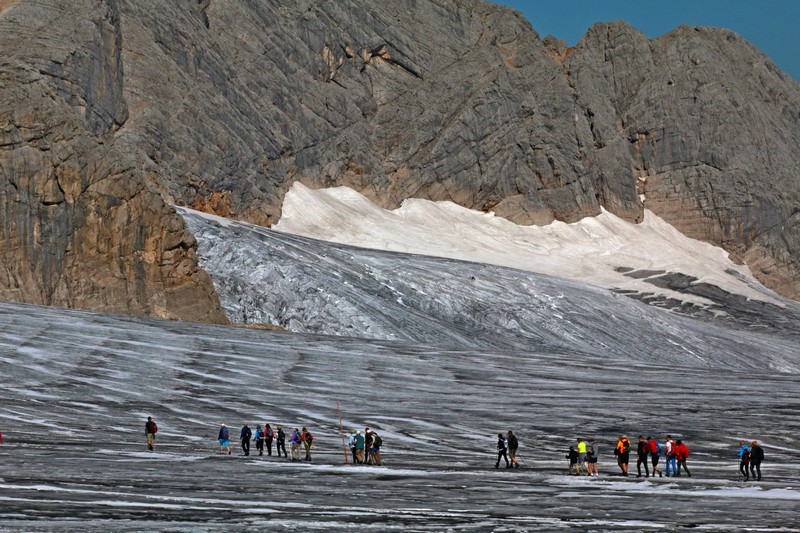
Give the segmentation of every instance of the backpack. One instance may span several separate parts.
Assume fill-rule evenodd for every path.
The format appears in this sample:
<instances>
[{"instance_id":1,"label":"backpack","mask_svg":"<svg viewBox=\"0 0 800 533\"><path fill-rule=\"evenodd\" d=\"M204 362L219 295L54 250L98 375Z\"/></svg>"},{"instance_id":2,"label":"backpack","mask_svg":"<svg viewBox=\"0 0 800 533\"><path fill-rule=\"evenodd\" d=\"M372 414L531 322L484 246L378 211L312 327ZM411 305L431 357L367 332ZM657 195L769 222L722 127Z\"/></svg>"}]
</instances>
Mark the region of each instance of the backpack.
<instances>
[{"instance_id":1,"label":"backpack","mask_svg":"<svg viewBox=\"0 0 800 533\"><path fill-rule=\"evenodd\" d=\"M152 422L151 429L151 433L156 434L158 430L157 424L154 422Z\"/></svg>"},{"instance_id":2,"label":"backpack","mask_svg":"<svg viewBox=\"0 0 800 533\"><path fill-rule=\"evenodd\" d=\"M382 445L382 440L380 436L379 435L375 435L373 442L373 446L376 447L381 447Z\"/></svg>"},{"instance_id":3,"label":"backpack","mask_svg":"<svg viewBox=\"0 0 800 533\"><path fill-rule=\"evenodd\" d=\"M631 444L629 440L625 440L623 444L624 447L623 450L624 453L629 453L631 448Z\"/></svg>"},{"instance_id":4,"label":"backpack","mask_svg":"<svg viewBox=\"0 0 800 533\"><path fill-rule=\"evenodd\" d=\"M270 428L266 431L265 436L268 439L272 439L274 438L274 434L272 428Z\"/></svg>"},{"instance_id":5,"label":"backpack","mask_svg":"<svg viewBox=\"0 0 800 533\"><path fill-rule=\"evenodd\" d=\"M310 445L313 440L313 435L309 432L307 432L305 438L306 442Z\"/></svg>"},{"instance_id":6,"label":"backpack","mask_svg":"<svg viewBox=\"0 0 800 533\"><path fill-rule=\"evenodd\" d=\"M750 457L751 455L749 450L745 449L743 452L742 457L742 461L743 463L747 463L750 461Z\"/></svg>"}]
</instances>

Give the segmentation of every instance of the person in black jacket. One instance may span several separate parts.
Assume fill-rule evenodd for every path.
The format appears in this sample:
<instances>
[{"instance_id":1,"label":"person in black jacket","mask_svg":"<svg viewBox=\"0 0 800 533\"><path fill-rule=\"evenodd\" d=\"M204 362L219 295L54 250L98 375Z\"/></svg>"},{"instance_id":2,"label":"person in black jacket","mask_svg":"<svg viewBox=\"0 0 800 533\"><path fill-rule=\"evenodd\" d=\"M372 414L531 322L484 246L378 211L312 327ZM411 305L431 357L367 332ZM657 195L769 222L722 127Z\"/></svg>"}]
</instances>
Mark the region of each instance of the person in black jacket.
<instances>
[{"instance_id":1,"label":"person in black jacket","mask_svg":"<svg viewBox=\"0 0 800 533\"><path fill-rule=\"evenodd\" d=\"M579 454L572 445L568 453L565 458L569 459L570 463L569 469L570 475L580 475Z\"/></svg>"},{"instance_id":2,"label":"person in black jacket","mask_svg":"<svg viewBox=\"0 0 800 533\"><path fill-rule=\"evenodd\" d=\"M288 454L285 446L285 442L286 436L283 430L281 425L277 425L276 451L279 458L281 455L281 449L283 452L283 456L288 459Z\"/></svg>"},{"instance_id":3,"label":"person in black jacket","mask_svg":"<svg viewBox=\"0 0 800 533\"><path fill-rule=\"evenodd\" d=\"M494 468L499 468L501 458L505 459L506 468L511 468L508 457L507 452L506 441L503 434L499 432L498 436L497 449L497 460Z\"/></svg>"},{"instance_id":4,"label":"person in black jacket","mask_svg":"<svg viewBox=\"0 0 800 533\"><path fill-rule=\"evenodd\" d=\"M252 432L246 423L242 427L240 436L241 444L243 451L245 456L249 456L250 448L250 440L252 436Z\"/></svg>"},{"instance_id":5,"label":"person in black jacket","mask_svg":"<svg viewBox=\"0 0 800 533\"><path fill-rule=\"evenodd\" d=\"M518 468L519 466L516 456L519 445L518 439L510 429L507 433L507 442L508 450L511 466Z\"/></svg>"},{"instance_id":6,"label":"person in black jacket","mask_svg":"<svg viewBox=\"0 0 800 533\"><path fill-rule=\"evenodd\" d=\"M764 458L764 453L762 448L758 445L757 441L752 441L751 445L750 456L750 468L751 476L758 481L761 481L761 470L760 466ZM757 473L757 479L756 476L756 471Z\"/></svg>"},{"instance_id":7,"label":"person in black jacket","mask_svg":"<svg viewBox=\"0 0 800 533\"><path fill-rule=\"evenodd\" d=\"M153 450L155 443L155 435L158 430L156 423L152 419L152 417L148 416L145 426L145 432L147 445L149 450Z\"/></svg>"},{"instance_id":8,"label":"person in black jacket","mask_svg":"<svg viewBox=\"0 0 800 533\"><path fill-rule=\"evenodd\" d=\"M637 458L637 477L641 477L641 466L644 465L646 477L649 477L648 455L649 451L649 444L645 441L643 436L639 435L638 439Z\"/></svg>"}]
</instances>

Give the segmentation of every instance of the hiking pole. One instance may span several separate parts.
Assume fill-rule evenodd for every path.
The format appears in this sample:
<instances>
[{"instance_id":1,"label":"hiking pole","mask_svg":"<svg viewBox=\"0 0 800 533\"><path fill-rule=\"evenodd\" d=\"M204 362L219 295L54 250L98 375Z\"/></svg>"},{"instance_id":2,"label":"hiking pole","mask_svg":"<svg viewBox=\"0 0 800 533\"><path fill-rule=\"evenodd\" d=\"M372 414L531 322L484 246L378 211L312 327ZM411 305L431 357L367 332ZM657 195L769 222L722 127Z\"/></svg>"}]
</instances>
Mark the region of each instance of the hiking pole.
<instances>
[{"instance_id":1,"label":"hiking pole","mask_svg":"<svg viewBox=\"0 0 800 533\"><path fill-rule=\"evenodd\" d=\"M336 404L337 408L337 412L339 416L340 426L340 434L342 441L343 453L344 451L345 464L349 464L347 449L345 442L345 439L343 429L341 412L339 402L337 399Z\"/></svg>"}]
</instances>

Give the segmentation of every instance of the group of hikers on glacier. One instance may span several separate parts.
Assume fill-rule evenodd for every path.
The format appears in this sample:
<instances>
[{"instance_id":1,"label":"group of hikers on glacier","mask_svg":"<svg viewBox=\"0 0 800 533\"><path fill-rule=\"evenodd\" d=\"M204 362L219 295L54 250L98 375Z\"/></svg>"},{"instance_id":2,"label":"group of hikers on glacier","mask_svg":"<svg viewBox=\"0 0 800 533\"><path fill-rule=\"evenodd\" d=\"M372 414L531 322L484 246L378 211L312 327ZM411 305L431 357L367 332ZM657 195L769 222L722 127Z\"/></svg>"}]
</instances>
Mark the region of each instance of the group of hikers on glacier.
<instances>
[{"instance_id":1,"label":"group of hikers on glacier","mask_svg":"<svg viewBox=\"0 0 800 533\"><path fill-rule=\"evenodd\" d=\"M642 466L646 478L651 477L650 465L652 465L652 476L680 477L682 469L689 478L692 474L686 464L690 453L685 443L680 439L673 441L671 435L667 435L663 445L651 436L645 438L639 434L637 448L637 478L642 477ZM240 432L241 447L245 456L250 456L250 440L254 441L259 455L263 455L266 448L268 456L272 456L272 447L275 442L277 456L288 458L286 447L286 435L281 424L276 426L274 431L269 423L257 426L254 433L245 422ZM381 450L383 442L378 433L366 426L363 433L355 429L351 430L347 441L352 457L352 464L382 465ZM579 475L584 472L589 476L598 476L598 447L594 438L587 441L577 437L577 444L570 447L566 457L569 461L569 475ZM761 481L761 464L764 458L764 451L754 439L749 445L740 440L738 453L739 469L744 481L754 480ZM518 459L519 440L510 429L506 434L498 433L495 468L499 468L502 459L507 469L520 467ZM305 452L304 460L311 462L314 437L307 428L294 428L289 438L292 461L301 461L301 446ZM626 435L621 435L613 451L622 475L627 478L632 444ZM218 435L220 453L232 454L230 443L230 430L222 423ZM146 444L150 450L154 449L157 425L149 416L145 425ZM665 473L661 471L658 466L661 456L665 458Z\"/></svg>"}]
</instances>

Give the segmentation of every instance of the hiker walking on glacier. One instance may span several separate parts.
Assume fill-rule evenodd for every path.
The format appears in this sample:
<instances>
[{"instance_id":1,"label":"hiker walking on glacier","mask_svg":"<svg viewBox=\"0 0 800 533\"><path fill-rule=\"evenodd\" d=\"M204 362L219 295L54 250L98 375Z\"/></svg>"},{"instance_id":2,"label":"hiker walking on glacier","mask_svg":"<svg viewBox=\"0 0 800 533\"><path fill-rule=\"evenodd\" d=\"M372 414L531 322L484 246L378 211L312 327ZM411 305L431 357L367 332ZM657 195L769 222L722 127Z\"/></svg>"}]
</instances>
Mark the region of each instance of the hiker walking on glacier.
<instances>
[{"instance_id":1,"label":"hiker walking on glacier","mask_svg":"<svg viewBox=\"0 0 800 533\"><path fill-rule=\"evenodd\" d=\"M272 456L272 446L275 435L269 423L265 424L264 433L266 447L268 456Z\"/></svg>"},{"instance_id":2,"label":"hiker walking on glacier","mask_svg":"<svg viewBox=\"0 0 800 533\"><path fill-rule=\"evenodd\" d=\"M618 465L620 468L623 476L628 476L629 459L631 444L627 436L623 435L619 439L614 451L615 456L617 456Z\"/></svg>"},{"instance_id":3,"label":"hiker walking on glacier","mask_svg":"<svg viewBox=\"0 0 800 533\"><path fill-rule=\"evenodd\" d=\"M576 438L577 443L578 463L578 473L580 474L581 469L585 468L588 475L588 466L586 463L587 449L587 445L585 441L581 438Z\"/></svg>"},{"instance_id":4,"label":"hiker walking on glacier","mask_svg":"<svg viewBox=\"0 0 800 533\"><path fill-rule=\"evenodd\" d=\"M570 475L580 476L579 453L576 451L574 446L570 446L569 451L565 456L569 461L569 471Z\"/></svg>"},{"instance_id":5,"label":"hiker walking on glacier","mask_svg":"<svg viewBox=\"0 0 800 533\"><path fill-rule=\"evenodd\" d=\"M498 433L497 450L497 458L495 468L499 468L501 458L505 459L506 468L510 468L510 465L507 454L507 447L505 438L502 433Z\"/></svg>"},{"instance_id":6,"label":"hiker walking on glacier","mask_svg":"<svg viewBox=\"0 0 800 533\"><path fill-rule=\"evenodd\" d=\"M644 465L646 477L650 477L648 465L649 446L642 435L638 435L637 460L637 478L642 477L641 469L642 465Z\"/></svg>"},{"instance_id":7,"label":"hiker walking on glacier","mask_svg":"<svg viewBox=\"0 0 800 533\"><path fill-rule=\"evenodd\" d=\"M587 472L589 476L598 477L597 461L598 463L598 452L596 444L594 439L590 439L587 451L586 459L587 467Z\"/></svg>"},{"instance_id":8,"label":"hiker walking on glacier","mask_svg":"<svg viewBox=\"0 0 800 533\"><path fill-rule=\"evenodd\" d=\"M231 453L231 448L229 442L229 430L225 424L221 424L220 430L218 436L218 441L220 445L220 452L223 453L227 450L228 455L232 454Z\"/></svg>"},{"instance_id":9,"label":"hiker walking on glacier","mask_svg":"<svg viewBox=\"0 0 800 533\"><path fill-rule=\"evenodd\" d=\"M256 443L256 448L258 452L258 455L263 456L265 439L265 436L260 424L256 428L254 436L254 440Z\"/></svg>"},{"instance_id":10,"label":"hiker walking on glacier","mask_svg":"<svg viewBox=\"0 0 800 533\"><path fill-rule=\"evenodd\" d=\"M764 458L764 452L761 446L756 441L752 441L750 453L750 471L754 480L761 481L761 464ZM756 476L756 471L757 473L757 479Z\"/></svg>"},{"instance_id":11,"label":"hiker walking on glacier","mask_svg":"<svg viewBox=\"0 0 800 533\"><path fill-rule=\"evenodd\" d=\"M295 428L292 433L289 440L291 452L291 460L292 462L301 460L300 454L301 436L299 428Z\"/></svg>"},{"instance_id":12,"label":"hiker walking on glacier","mask_svg":"<svg viewBox=\"0 0 800 533\"><path fill-rule=\"evenodd\" d=\"M145 424L145 432L147 445L149 450L154 450L156 432L158 431L157 425L152 419L149 415Z\"/></svg>"},{"instance_id":13,"label":"hiker walking on glacier","mask_svg":"<svg viewBox=\"0 0 800 533\"><path fill-rule=\"evenodd\" d=\"M671 435L667 435L665 444L666 464L666 471L665 473L668 478L670 475L675 476L677 472L677 466L676 461L677 457L675 453L675 448L676 444L671 440Z\"/></svg>"},{"instance_id":14,"label":"hiker walking on glacier","mask_svg":"<svg viewBox=\"0 0 800 533\"><path fill-rule=\"evenodd\" d=\"M681 440L677 440L675 444L674 451L677 461L677 465L676 474L679 478L681 474L680 472L681 468L685 471L688 477L691 477L691 473L686 465L686 461L689 456L689 451L687 446Z\"/></svg>"},{"instance_id":15,"label":"hiker walking on glacier","mask_svg":"<svg viewBox=\"0 0 800 533\"><path fill-rule=\"evenodd\" d=\"M304 446L305 450L305 461L312 461L311 453L311 449L313 441L313 435L308 431L306 427L302 427L301 440Z\"/></svg>"},{"instance_id":16,"label":"hiker walking on glacier","mask_svg":"<svg viewBox=\"0 0 800 533\"><path fill-rule=\"evenodd\" d=\"M277 425L276 448L277 457L281 457L281 450L285 458L289 458L287 452L285 445L286 437L285 433L282 428L282 425Z\"/></svg>"},{"instance_id":17,"label":"hiker walking on glacier","mask_svg":"<svg viewBox=\"0 0 800 533\"><path fill-rule=\"evenodd\" d=\"M507 443L509 456L511 467L516 468L520 467L517 461L517 453L519 445L519 442L517 438L510 429L507 433Z\"/></svg>"},{"instance_id":18,"label":"hiker walking on glacier","mask_svg":"<svg viewBox=\"0 0 800 533\"><path fill-rule=\"evenodd\" d=\"M241 429L240 437L241 445L245 456L249 456L250 450L250 440L252 436L252 432L246 422Z\"/></svg>"},{"instance_id":19,"label":"hiker walking on glacier","mask_svg":"<svg viewBox=\"0 0 800 533\"><path fill-rule=\"evenodd\" d=\"M662 472L658 468L658 464L661 454L662 448L658 442L650 436L648 436L647 441L651 458L652 464L652 468L653 478L657 473L659 477L662 477Z\"/></svg>"},{"instance_id":20,"label":"hiker walking on glacier","mask_svg":"<svg viewBox=\"0 0 800 533\"><path fill-rule=\"evenodd\" d=\"M749 472L748 470L750 462L750 458L751 454L750 447L743 440L739 442L740 446L738 452L739 466L739 470L743 478L743 481L749 481Z\"/></svg>"}]
</instances>

